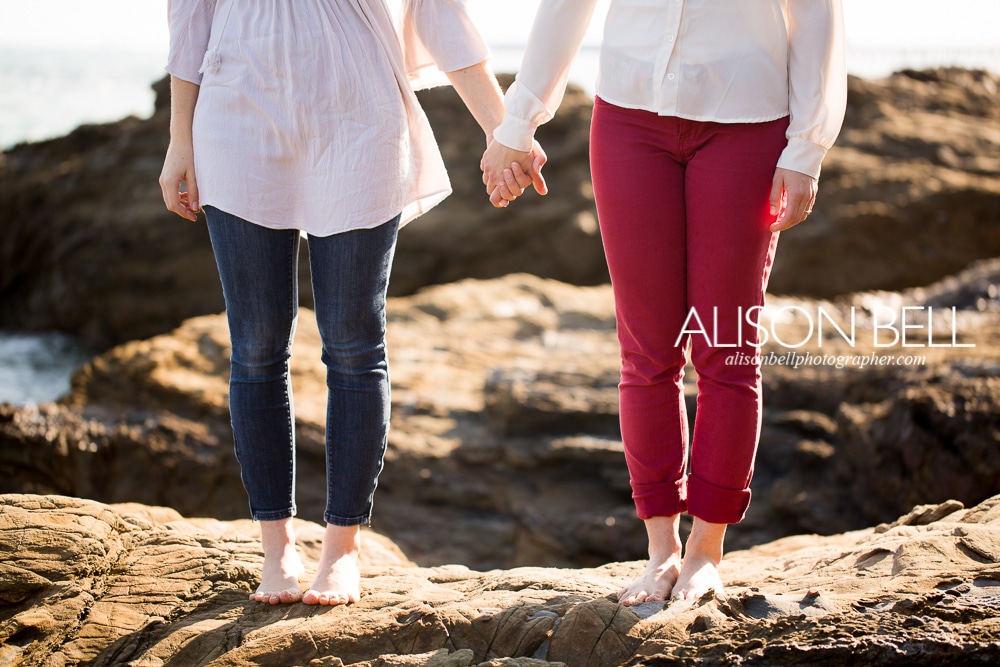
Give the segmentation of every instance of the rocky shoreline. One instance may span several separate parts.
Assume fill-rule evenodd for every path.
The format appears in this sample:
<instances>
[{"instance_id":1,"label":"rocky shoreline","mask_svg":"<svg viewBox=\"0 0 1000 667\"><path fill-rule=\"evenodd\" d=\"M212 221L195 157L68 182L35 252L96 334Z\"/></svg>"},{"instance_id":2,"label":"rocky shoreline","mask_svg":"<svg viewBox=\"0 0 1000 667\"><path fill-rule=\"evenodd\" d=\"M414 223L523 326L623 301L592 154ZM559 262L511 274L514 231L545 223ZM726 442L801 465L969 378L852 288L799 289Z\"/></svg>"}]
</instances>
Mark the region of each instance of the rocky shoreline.
<instances>
[{"instance_id":1,"label":"rocky shoreline","mask_svg":"<svg viewBox=\"0 0 1000 667\"><path fill-rule=\"evenodd\" d=\"M720 568L726 591L696 600L622 607L614 599L615 590L641 570L642 563L616 563L589 569L522 568L477 572L459 565L414 568L383 547L383 561L364 563L362 600L348 607L271 606L248 602L247 593L255 587L263 554L245 524L185 519L159 508L108 506L72 498L0 495L0 545L17 559L0 562L0 662L13 665L250 665L284 667L383 667L614 667L770 665L943 666L996 664L1000 654L1000 495L967 510L957 502L919 508L887 526L828 537L795 537L728 555ZM307 567L315 567L315 554L300 544ZM365 551L372 553L373 535L367 533Z\"/></svg>"}]
</instances>

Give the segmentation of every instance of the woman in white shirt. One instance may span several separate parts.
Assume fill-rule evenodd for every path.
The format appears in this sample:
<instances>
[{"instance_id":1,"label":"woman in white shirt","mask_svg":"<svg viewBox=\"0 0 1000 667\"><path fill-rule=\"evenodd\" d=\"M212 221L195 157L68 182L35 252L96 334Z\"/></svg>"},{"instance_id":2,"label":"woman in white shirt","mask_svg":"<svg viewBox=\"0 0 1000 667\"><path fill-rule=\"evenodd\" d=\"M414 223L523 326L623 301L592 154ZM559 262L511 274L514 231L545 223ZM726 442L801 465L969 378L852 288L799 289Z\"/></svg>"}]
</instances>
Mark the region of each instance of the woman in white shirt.
<instances>
[{"instance_id":1,"label":"woman in white shirt","mask_svg":"<svg viewBox=\"0 0 1000 667\"><path fill-rule=\"evenodd\" d=\"M170 0L171 139L160 180L166 207L191 221L204 209L224 291L232 342L230 404L236 451L254 520L260 520L265 560L260 585L250 599L266 603L346 604L360 598L360 525L367 523L386 444L390 408L384 310L388 275L399 227L445 198L451 190L432 132L413 92L440 68L462 96L486 134L487 144L504 111L499 88L486 63L488 52L459 0L405 0L399 34L383 0L254 0ZM304 595L298 586L301 564L294 543L295 432L288 362L297 314L297 259L301 232L308 235L315 311L322 338L328 385L326 534L315 580ZM545 187L537 173L545 159L538 150L529 165L541 190Z\"/></svg>"},{"instance_id":2,"label":"woman in white shirt","mask_svg":"<svg viewBox=\"0 0 1000 667\"><path fill-rule=\"evenodd\" d=\"M726 525L741 521L751 498L749 486L760 431L761 392L756 315L762 304L779 232L803 221L812 210L822 160L839 133L847 103L841 0L611 0L604 33L591 134L591 165L596 204L615 297L622 362L620 390L621 429L636 508L648 531L650 560L644 574L618 593L623 604L696 597L723 586L718 574ZM507 114L483 158L484 180L494 205L504 205L522 192L515 179L524 176L511 160L523 161L536 127L551 118L561 100L569 67L598 0L542 0L516 81L505 95ZM688 430L682 382L687 346L698 377L698 402L688 470ZM695 518L683 554L678 519L685 510Z\"/></svg>"}]
</instances>

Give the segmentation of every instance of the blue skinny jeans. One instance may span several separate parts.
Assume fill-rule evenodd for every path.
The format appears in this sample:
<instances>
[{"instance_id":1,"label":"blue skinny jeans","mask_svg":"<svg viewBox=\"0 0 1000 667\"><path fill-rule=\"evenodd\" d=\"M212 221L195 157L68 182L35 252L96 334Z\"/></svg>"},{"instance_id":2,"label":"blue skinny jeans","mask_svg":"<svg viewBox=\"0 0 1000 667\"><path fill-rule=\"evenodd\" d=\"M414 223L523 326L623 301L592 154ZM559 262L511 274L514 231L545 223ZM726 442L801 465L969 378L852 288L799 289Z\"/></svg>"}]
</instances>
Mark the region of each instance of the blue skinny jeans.
<instances>
[{"instance_id":1,"label":"blue skinny jeans","mask_svg":"<svg viewBox=\"0 0 1000 667\"><path fill-rule=\"evenodd\" d=\"M223 289L232 345L230 388L230 409L236 452L254 520L281 520L295 515L295 443L294 410L289 365L298 312L297 262L300 242L300 231L267 229L212 207L204 207ZM390 416L390 390L385 338L385 308L388 279L398 231L399 216L375 228L349 231L325 237L308 236L312 286L328 389L326 436L327 500L324 517L328 524L347 526L369 523L378 475L382 469Z\"/></svg>"}]
</instances>

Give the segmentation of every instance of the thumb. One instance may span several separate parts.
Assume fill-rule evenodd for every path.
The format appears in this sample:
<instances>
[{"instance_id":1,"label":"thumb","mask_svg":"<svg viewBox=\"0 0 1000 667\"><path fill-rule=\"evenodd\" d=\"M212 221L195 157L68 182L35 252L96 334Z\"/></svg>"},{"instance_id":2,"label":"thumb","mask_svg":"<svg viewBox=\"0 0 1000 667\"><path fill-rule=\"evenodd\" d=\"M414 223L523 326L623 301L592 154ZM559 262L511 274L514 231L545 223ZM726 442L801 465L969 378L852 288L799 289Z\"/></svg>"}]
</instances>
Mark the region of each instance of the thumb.
<instances>
[{"instance_id":1,"label":"thumb","mask_svg":"<svg viewBox=\"0 0 1000 667\"><path fill-rule=\"evenodd\" d=\"M185 177L185 183L187 188L189 208L194 212L198 212L200 209L200 202L197 181L193 169L189 169Z\"/></svg>"},{"instance_id":2,"label":"thumb","mask_svg":"<svg viewBox=\"0 0 1000 667\"><path fill-rule=\"evenodd\" d=\"M536 191L540 195L546 195L548 191L547 189L547 185L541 171L547 160L546 155L537 155L534 160L532 166L532 172L531 176L533 185Z\"/></svg>"},{"instance_id":3,"label":"thumb","mask_svg":"<svg viewBox=\"0 0 1000 667\"><path fill-rule=\"evenodd\" d=\"M780 209L781 197L784 187L783 179L780 172L776 172L772 181L772 186L769 199L770 205L770 215L777 215Z\"/></svg>"}]
</instances>

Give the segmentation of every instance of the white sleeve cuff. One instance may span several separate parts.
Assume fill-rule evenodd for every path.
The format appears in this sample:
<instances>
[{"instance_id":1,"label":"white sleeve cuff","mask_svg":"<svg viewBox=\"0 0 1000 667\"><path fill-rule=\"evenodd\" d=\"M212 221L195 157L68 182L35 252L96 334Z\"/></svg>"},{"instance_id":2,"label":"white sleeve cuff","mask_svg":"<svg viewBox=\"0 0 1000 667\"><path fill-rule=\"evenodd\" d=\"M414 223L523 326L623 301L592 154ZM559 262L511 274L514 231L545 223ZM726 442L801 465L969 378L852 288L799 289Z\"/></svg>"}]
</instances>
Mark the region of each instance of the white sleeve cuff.
<instances>
[{"instance_id":1,"label":"white sleeve cuff","mask_svg":"<svg viewBox=\"0 0 1000 667\"><path fill-rule=\"evenodd\" d=\"M516 150L525 151L530 151L533 145L533 138L536 126L528 121L507 114L499 126L494 130L493 139L503 145Z\"/></svg>"},{"instance_id":2,"label":"white sleeve cuff","mask_svg":"<svg viewBox=\"0 0 1000 667\"><path fill-rule=\"evenodd\" d=\"M518 150L527 151L531 149L534 133L538 126L553 118L553 112L535 95L516 79L507 91L504 98L505 116L501 124L494 132L494 139L506 146Z\"/></svg>"},{"instance_id":3,"label":"white sleeve cuff","mask_svg":"<svg viewBox=\"0 0 1000 667\"><path fill-rule=\"evenodd\" d=\"M819 144L803 139L791 136L778 161L777 167L799 172L818 179L821 171L821 166L828 149Z\"/></svg>"}]
</instances>

